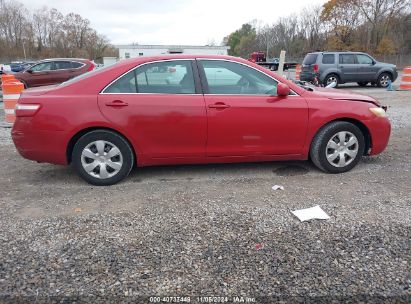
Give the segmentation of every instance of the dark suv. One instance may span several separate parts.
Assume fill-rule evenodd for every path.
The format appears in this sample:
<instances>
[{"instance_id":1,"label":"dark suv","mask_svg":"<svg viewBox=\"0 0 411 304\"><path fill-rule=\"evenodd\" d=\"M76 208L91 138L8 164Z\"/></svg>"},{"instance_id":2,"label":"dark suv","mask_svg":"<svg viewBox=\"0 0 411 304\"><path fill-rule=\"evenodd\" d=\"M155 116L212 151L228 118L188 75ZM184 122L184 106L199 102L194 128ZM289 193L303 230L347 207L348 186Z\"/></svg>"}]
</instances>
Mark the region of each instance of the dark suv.
<instances>
[{"instance_id":1,"label":"dark suv","mask_svg":"<svg viewBox=\"0 0 411 304\"><path fill-rule=\"evenodd\" d=\"M92 61L85 59L63 58L59 58L57 59L47 59L38 62L21 72L15 73L15 77L23 83L26 88L39 86L56 84L61 83L79 75L95 69L95 65Z\"/></svg>"},{"instance_id":2,"label":"dark suv","mask_svg":"<svg viewBox=\"0 0 411 304\"><path fill-rule=\"evenodd\" d=\"M316 76L321 84L327 85L333 82L339 84L352 82L356 82L361 86L365 86L369 83L382 87L387 87L390 79L393 83L398 75L397 70L395 65L386 63L378 62L368 54L359 52L316 52L305 55L300 76L301 81L313 81Z\"/></svg>"}]
</instances>

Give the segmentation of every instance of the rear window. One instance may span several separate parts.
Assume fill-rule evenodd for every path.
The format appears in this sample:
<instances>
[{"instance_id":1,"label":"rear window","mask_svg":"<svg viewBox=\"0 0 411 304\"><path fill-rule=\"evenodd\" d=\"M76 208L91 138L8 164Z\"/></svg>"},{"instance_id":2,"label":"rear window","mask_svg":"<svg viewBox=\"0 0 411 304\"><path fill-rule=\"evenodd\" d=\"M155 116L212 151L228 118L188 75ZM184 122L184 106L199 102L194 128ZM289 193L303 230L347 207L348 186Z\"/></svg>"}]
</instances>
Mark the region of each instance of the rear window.
<instances>
[{"instance_id":1,"label":"rear window","mask_svg":"<svg viewBox=\"0 0 411 304\"><path fill-rule=\"evenodd\" d=\"M315 63L316 63L318 54L311 53L306 55L303 61L303 65L311 65Z\"/></svg>"},{"instance_id":2,"label":"rear window","mask_svg":"<svg viewBox=\"0 0 411 304\"><path fill-rule=\"evenodd\" d=\"M335 59L333 58L335 58L334 54L324 54L322 59L322 63L325 64L333 64L335 63Z\"/></svg>"}]
</instances>

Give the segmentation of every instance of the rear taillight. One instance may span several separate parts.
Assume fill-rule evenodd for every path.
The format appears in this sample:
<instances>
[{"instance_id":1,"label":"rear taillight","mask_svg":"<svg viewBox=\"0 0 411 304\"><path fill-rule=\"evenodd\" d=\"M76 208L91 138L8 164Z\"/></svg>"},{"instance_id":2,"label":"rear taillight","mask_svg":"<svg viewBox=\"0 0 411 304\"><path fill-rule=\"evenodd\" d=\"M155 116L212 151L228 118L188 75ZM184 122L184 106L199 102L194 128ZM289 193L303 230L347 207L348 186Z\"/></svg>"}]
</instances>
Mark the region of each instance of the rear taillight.
<instances>
[{"instance_id":1,"label":"rear taillight","mask_svg":"<svg viewBox=\"0 0 411 304\"><path fill-rule=\"evenodd\" d=\"M34 116L39 109L40 109L40 105L38 104L17 104L16 107L16 117L27 117Z\"/></svg>"},{"instance_id":2,"label":"rear taillight","mask_svg":"<svg viewBox=\"0 0 411 304\"><path fill-rule=\"evenodd\" d=\"M314 64L313 69L314 73L317 73L319 70L319 65L318 64Z\"/></svg>"},{"instance_id":3,"label":"rear taillight","mask_svg":"<svg viewBox=\"0 0 411 304\"><path fill-rule=\"evenodd\" d=\"M95 64L91 62L90 61L90 65L87 71L88 72L94 70L95 66Z\"/></svg>"}]
</instances>

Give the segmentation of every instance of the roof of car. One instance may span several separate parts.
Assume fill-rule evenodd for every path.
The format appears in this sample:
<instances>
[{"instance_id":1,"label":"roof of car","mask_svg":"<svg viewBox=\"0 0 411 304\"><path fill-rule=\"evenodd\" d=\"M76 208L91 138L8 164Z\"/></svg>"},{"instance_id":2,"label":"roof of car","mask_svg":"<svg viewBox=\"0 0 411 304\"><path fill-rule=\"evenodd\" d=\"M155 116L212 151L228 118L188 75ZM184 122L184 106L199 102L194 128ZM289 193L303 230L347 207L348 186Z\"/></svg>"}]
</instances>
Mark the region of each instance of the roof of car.
<instances>
[{"instance_id":1,"label":"roof of car","mask_svg":"<svg viewBox=\"0 0 411 304\"><path fill-rule=\"evenodd\" d=\"M42 62L49 61L63 60L72 61L90 61L89 59L79 58L46 58L48 59L38 60Z\"/></svg>"},{"instance_id":2,"label":"roof of car","mask_svg":"<svg viewBox=\"0 0 411 304\"><path fill-rule=\"evenodd\" d=\"M359 51L319 51L315 52L311 52L307 54L314 54L331 53L344 53L361 54L366 54L366 53Z\"/></svg>"}]
</instances>

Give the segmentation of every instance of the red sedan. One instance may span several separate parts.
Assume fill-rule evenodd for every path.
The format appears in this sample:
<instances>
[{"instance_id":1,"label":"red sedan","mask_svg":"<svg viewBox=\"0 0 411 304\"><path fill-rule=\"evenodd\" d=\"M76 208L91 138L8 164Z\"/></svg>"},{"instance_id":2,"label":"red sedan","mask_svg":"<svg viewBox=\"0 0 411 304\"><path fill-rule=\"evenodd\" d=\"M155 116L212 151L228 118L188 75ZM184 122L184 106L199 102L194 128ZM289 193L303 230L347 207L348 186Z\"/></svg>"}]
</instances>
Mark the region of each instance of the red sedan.
<instances>
[{"instance_id":1,"label":"red sedan","mask_svg":"<svg viewBox=\"0 0 411 304\"><path fill-rule=\"evenodd\" d=\"M310 158L319 169L333 173L345 172L353 168L360 160L363 155L374 155L382 152L386 147L389 139L391 127L384 110L376 100L368 96L332 89L303 88L249 61L227 56L173 56L143 57L123 61L115 65L85 74L60 85L27 90L23 92L16 109L17 118L12 131L13 140L20 154L24 157L35 161L66 165L71 164L82 178L95 185L111 185L125 178L134 166L285 160L306 160Z\"/></svg>"}]
</instances>

